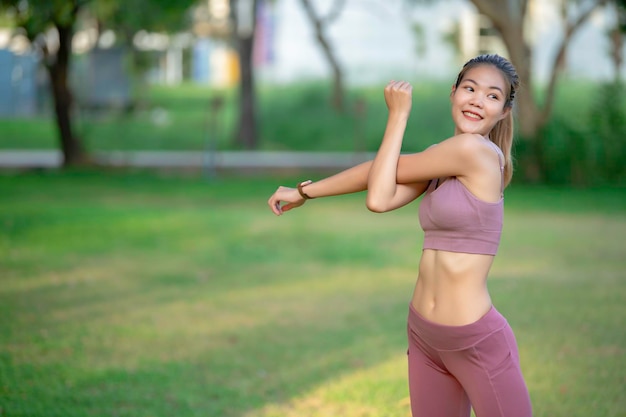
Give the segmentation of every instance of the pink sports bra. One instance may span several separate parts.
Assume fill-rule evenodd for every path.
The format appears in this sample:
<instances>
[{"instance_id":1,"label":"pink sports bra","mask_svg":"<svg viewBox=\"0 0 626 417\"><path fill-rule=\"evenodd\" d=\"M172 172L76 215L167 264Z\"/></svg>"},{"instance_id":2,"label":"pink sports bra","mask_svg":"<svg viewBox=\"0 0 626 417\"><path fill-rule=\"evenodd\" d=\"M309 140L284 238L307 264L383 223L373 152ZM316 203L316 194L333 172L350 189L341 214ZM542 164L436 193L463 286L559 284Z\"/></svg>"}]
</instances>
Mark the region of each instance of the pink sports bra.
<instances>
[{"instance_id":1,"label":"pink sports bra","mask_svg":"<svg viewBox=\"0 0 626 417\"><path fill-rule=\"evenodd\" d=\"M419 211L419 220L424 233L423 249L431 249L478 254L496 255L499 246L503 224L503 198L494 203L483 201L475 196L455 177L450 177L438 186L438 180L432 180L420 204ZM503 193L504 179L503 155L498 146L489 141L498 152L502 180L501 191Z\"/></svg>"}]
</instances>

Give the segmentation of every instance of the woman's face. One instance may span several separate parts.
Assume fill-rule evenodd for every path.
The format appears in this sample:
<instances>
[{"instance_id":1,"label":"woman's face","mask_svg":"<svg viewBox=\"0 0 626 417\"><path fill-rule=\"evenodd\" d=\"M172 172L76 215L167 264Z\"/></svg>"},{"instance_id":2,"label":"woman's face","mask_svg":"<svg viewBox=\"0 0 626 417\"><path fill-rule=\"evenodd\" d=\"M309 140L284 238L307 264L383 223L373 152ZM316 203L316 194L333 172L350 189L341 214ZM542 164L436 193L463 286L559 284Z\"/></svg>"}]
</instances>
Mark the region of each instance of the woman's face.
<instances>
[{"instance_id":1,"label":"woman's face","mask_svg":"<svg viewBox=\"0 0 626 417\"><path fill-rule=\"evenodd\" d=\"M455 134L468 133L476 133L486 137L498 121L504 118L510 110L510 107L504 107L509 93L509 87L502 73L494 66L487 64L474 67L468 70L457 87L453 86L451 96L452 117L455 124Z\"/></svg>"}]
</instances>

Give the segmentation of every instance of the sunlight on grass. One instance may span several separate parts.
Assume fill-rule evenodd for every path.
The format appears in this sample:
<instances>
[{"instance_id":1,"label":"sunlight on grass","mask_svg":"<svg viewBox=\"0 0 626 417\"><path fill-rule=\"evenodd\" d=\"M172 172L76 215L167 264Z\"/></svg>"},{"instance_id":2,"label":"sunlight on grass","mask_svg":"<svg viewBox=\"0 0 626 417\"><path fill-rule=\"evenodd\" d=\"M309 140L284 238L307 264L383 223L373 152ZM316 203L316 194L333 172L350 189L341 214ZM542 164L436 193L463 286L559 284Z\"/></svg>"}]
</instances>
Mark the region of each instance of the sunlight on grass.
<instances>
[{"instance_id":1,"label":"sunlight on grass","mask_svg":"<svg viewBox=\"0 0 626 417\"><path fill-rule=\"evenodd\" d=\"M359 370L342 375L323 385L312 389L304 396L295 398L284 404L269 404L259 410L247 413L244 417L324 417L343 416L347 415L357 417L410 416L410 405L406 383L406 354L402 354L370 368Z\"/></svg>"}]
</instances>

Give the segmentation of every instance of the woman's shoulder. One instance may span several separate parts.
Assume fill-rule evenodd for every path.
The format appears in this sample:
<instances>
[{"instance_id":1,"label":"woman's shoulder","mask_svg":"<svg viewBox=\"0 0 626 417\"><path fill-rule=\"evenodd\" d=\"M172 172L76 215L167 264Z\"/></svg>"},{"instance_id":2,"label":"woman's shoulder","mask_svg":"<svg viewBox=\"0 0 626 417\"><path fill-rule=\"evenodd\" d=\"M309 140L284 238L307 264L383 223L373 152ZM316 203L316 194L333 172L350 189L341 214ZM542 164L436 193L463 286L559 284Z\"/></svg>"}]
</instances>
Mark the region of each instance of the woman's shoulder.
<instances>
[{"instance_id":1,"label":"woman's shoulder","mask_svg":"<svg viewBox=\"0 0 626 417\"><path fill-rule=\"evenodd\" d=\"M477 134L467 134L453 136L428 148L421 152L402 155L398 165L398 180L402 183L410 183L446 177L460 177L471 176L483 170L488 160L486 156L490 150L485 138Z\"/></svg>"},{"instance_id":2,"label":"woman's shoulder","mask_svg":"<svg viewBox=\"0 0 626 417\"><path fill-rule=\"evenodd\" d=\"M451 137L441 142L430 146L427 150L431 148L436 147L443 150L444 148L449 153L457 153L466 158L483 154L490 152L494 152L490 148L488 139L479 134L469 133L463 133Z\"/></svg>"},{"instance_id":3,"label":"woman's shoulder","mask_svg":"<svg viewBox=\"0 0 626 417\"><path fill-rule=\"evenodd\" d=\"M479 148L484 147L488 139L477 133L462 133L451 137L440 143L448 142L453 143L460 146L472 148Z\"/></svg>"}]
</instances>

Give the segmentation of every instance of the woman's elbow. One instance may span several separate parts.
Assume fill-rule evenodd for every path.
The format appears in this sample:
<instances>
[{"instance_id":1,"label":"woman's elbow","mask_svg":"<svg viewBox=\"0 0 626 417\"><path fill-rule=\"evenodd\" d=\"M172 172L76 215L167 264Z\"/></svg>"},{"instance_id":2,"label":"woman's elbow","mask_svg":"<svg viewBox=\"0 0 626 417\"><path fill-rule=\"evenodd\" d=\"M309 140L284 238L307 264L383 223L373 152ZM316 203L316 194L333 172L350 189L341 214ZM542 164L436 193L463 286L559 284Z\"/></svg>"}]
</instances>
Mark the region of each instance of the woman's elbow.
<instances>
[{"instance_id":1,"label":"woman's elbow","mask_svg":"<svg viewBox=\"0 0 626 417\"><path fill-rule=\"evenodd\" d=\"M366 206L369 211L376 213L383 213L388 211L387 205L382 201L371 198L368 194L368 198L366 198Z\"/></svg>"}]
</instances>

